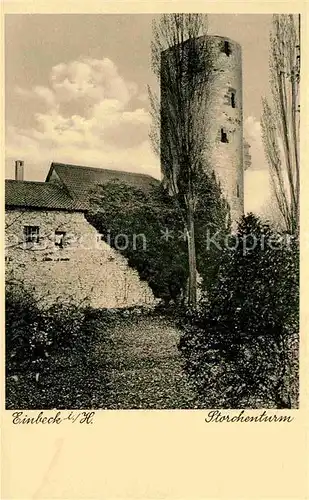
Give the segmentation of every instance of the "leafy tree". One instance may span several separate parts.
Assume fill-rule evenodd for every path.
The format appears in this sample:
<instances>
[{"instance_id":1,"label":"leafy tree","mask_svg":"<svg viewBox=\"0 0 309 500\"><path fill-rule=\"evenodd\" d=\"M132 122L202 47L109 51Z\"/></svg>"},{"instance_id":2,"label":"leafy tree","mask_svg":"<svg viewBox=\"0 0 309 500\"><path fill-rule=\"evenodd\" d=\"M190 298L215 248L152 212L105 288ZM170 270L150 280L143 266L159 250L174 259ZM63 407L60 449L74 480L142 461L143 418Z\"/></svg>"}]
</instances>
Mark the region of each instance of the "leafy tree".
<instances>
[{"instance_id":1,"label":"leafy tree","mask_svg":"<svg viewBox=\"0 0 309 500\"><path fill-rule=\"evenodd\" d=\"M213 46L211 40L207 35L207 16L200 14L164 14L153 24L152 59L153 70L160 84L160 101L150 90L150 100L153 118L153 125L151 136L155 151L160 155L164 183L175 199L182 218L187 241L188 268L189 272L188 303L195 308L197 297L196 213L200 210L199 187L201 176L209 167L206 160L207 142L207 106L214 74L214 63Z\"/></svg>"},{"instance_id":2,"label":"leafy tree","mask_svg":"<svg viewBox=\"0 0 309 500\"><path fill-rule=\"evenodd\" d=\"M101 233L104 240L123 254L128 260L128 264L139 272L140 278L147 281L156 296L163 299L167 303L171 300L177 303L185 299L185 293L189 270L188 265L186 241L187 235L184 230L183 221L174 197L171 197L162 184L155 186L148 192L127 185L116 181L99 187L97 192L93 194L93 208L87 216L89 222ZM199 187L201 199L200 210L197 214L196 235L198 255L198 269L206 287L215 280L220 252L218 248L207 248L207 238L217 229L228 231L226 222L228 209L224 200L220 196L220 191L213 176L202 175ZM214 189L217 196L213 197Z\"/></svg>"},{"instance_id":3,"label":"leafy tree","mask_svg":"<svg viewBox=\"0 0 309 500\"><path fill-rule=\"evenodd\" d=\"M183 292L187 278L187 266L185 254L185 242L182 236L182 224L178 213L175 208L173 199L168 195L161 185L153 187L149 193L116 181L102 186L94 196L93 210L87 216L90 223L101 233L104 240L128 259L128 264L137 270L141 278L147 281L156 296L163 299L167 302L171 299L177 301Z\"/></svg>"},{"instance_id":4,"label":"leafy tree","mask_svg":"<svg viewBox=\"0 0 309 500\"><path fill-rule=\"evenodd\" d=\"M274 197L285 224L285 229L293 235L299 231L299 194L300 182L299 137L300 116L299 99L300 69L300 15L298 21L298 28L294 15L273 15L273 25L270 37L271 50L270 55L270 79L272 95L272 104L263 98L263 112L261 121L263 142L267 159L269 164Z\"/></svg>"},{"instance_id":5,"label":"leafy tree","mask_svg":"<svg viewBox=\"0 0 309 500\"><path fill-rule=\"evenodd\" d=\"M221 267L218 280L197 316L185 320L185 333L180 344L186 359L188 372L196 383L204 405L212 407L236 408L264 406L282 408L289 408L297 404L298 322L298 298L299 294L298 279L298 242L272 230L268 224L264 224L251 213L240 221L237 235L231 236L228 247L224 252L224 262Z\"/></svg>"},{"instance_id":6,"label":"leafy tree","mask_svg":"<svg viewBox=\"0 0 309 500\"><path fill-rule=\"evenodd\" d=\"M202 288L207 294L216 284L217 276L224 257L222 250L224 247L224 242L230 233L231 224L230 213L228 204L222 195L221 189L216 180L214 172L210 175L201 171L199 184L196 189L199 201L195 213L195 232L196 246L197 268L198 272L202 279Z\"/></svg>"}]
</instances>

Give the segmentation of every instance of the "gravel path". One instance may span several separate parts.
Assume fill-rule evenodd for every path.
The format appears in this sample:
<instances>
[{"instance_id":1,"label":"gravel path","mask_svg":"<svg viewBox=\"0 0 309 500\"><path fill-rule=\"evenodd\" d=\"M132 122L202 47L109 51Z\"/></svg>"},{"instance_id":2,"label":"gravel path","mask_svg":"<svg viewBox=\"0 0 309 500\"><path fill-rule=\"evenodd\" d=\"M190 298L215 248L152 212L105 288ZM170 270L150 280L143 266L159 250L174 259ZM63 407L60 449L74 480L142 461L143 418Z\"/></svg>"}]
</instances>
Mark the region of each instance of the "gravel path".
<instances>
[{"instance_id":1,"label":"gravel path","mask_svg":"<svg viewBox=\"0 0 309 500\"><path fill-rule=\"evenodd\" d=\"M183 370L182 361L177 346L181 332L173 325L162 318L141 318L134 321L129 321L124 325L120 325L109 331L108 338L97 348L96 357L102 357L103 368L108 371L108 404L104 407L123 409L163 409L194 408L194 394Z\"/></svg>"}]
</instances>

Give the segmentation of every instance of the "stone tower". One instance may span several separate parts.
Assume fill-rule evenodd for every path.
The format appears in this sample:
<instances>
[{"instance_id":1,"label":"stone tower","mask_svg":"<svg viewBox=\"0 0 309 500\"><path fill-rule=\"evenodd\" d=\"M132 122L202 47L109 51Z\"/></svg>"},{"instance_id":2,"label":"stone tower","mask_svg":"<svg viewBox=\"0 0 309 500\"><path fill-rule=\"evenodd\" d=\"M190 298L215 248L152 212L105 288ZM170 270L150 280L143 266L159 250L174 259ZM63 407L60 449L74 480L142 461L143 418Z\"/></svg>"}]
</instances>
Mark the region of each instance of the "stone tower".
<instances>
[{"instance_id":1,"label":"stone tower","mask_svg":"<svg viewBox=\"0 0 309 500\"><path fill-rule=\"evenodd\" d=\"M244 151L243 126L242 79L242 57L240 44L228 38L215 35L208 35L214 49L215 70L207 106L207 125L205 131L207 135L207 158L216 175L217 180L220 184L224 195L230 205L231 217L234 227L236 222L242 215L244 211ZM161 125L161 141L164 140L164 131ZM161 106L164 106L164 96L161 92Z\"/></svg>"},{"instance_id":2,"label":"stone tower","mask_svg":"<svg viewBox=\"0 0 309 500\"><path fill-rule=\"evenodd\" d=\"M242 82L242 61L241 48L239 44L227 38L219 36L211 36L215 48L217 72L214 79L208 112L209 124L208 132L209 138L210 163L213 167L230 207L232 221L236 222L242 215L244 211L244 156L243 123Z\"/></svg>"}]
</instances>

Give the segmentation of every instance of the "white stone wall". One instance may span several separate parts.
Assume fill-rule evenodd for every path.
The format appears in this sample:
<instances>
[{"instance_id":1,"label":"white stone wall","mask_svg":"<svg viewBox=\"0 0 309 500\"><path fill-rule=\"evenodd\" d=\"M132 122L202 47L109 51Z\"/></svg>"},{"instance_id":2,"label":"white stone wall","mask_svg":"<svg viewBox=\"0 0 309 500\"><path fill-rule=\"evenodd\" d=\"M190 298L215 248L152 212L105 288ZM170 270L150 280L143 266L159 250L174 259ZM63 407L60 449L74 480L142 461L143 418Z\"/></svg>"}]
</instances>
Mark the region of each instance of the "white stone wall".
<instances>
[{"instance_id":1,"label":"white stone wall","mask_svg":"<svg viewBox=\"0 0 309 500\"><path fill-rule=\"evenodd\" d=\"M11 210L6 212L6 275L18 280L22 280L28 288L34 292L36 296L41 298L43 304L50 304L59 299L72 298L77 302L88 301L93 308L105 308L128 307L136 305L153 305L155 300L151 290L146 282L140 280L138 273L128 266L126 259L100 239L100 235L86 220L83 213L72 213L60 211L27 211ZM25 225L40 226L41 243L26 246L23 242L23 229ZM64 248L57 247L54 243L54 234L56 230L66 232Z\"/></svg>"}]
</instances>

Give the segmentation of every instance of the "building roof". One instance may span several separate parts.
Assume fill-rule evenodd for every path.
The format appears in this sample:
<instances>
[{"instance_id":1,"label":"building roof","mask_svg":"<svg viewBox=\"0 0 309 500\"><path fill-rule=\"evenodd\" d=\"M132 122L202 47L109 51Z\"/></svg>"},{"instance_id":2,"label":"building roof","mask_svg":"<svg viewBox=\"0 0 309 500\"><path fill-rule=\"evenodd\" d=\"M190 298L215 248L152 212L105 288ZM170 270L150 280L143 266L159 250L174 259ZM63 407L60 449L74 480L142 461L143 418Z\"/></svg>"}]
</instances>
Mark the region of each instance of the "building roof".
<instances>
[{"instance_id":1,"label":"building roof","mask_svg":"<svg viewBox=\"0 0 309 500\"><path fill-rule=\"evenodd\" d=\"M94 188L99 185L104 185L111 181L118 181L126 183L127 185L149 191L150 187L160 182L149 175L122 171L66 164L58 163L52 163L46 179L47 184L51 180L53 173L57 173L57 178L61 181L68 190L71 196L85 206L89 203Z\"/></svg>"},{"instance_id":2,"label":"building roof","mask_svg":"<svg viewBox=\"0 0 309 500\"><path fill-rule=\"evenodd\" d=\"M76 211L83 211L85 209L79 201L73 199L69 194L65 188L53 183L7 180L5 182L5 204L7 207L41 209Z\"/></svg>"},{"instance_id":3,"label":"building roof","mask_svg":"<svg viewBox=\"0 0 309 500\"><path fill-rule=\"evenodd\" d=\"M59 210L72 211L86 211L89 207L93 191L97 185L103 185L111 181L121 181L128 185L148 191L152 185L159 182L149 175L120 171L56 163L52 163L45 182L41 182L5 180L5 207L18 208Z\"/></svg>"}]
</instances>

